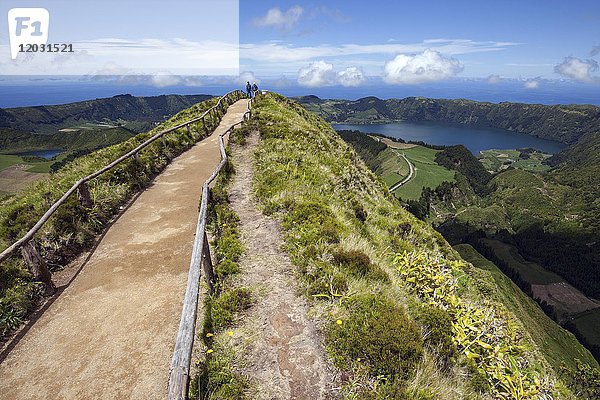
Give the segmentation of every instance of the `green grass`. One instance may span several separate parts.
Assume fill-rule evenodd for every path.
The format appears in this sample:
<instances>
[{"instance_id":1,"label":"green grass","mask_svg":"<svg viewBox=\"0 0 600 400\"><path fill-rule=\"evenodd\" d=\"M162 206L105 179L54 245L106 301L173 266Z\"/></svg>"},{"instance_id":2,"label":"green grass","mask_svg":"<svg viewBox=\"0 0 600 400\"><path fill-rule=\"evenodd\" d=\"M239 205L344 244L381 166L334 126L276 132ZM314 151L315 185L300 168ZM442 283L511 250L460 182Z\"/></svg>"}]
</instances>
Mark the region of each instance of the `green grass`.
<instances>
[{"instance_id":1,"label":"green grass","mask_svg":"<svg viewBox=\"0 0 600 400\"><path fill-rule=\"evenodd\" d=\"M560 282L564 282L564 279L558 275L544 268L536 263L524 260L515 247L498 240L490 239L484 238L486 239L481 239L486 246L493 250L495 255L500 259L507 263L510 268L518 272L521 277L526 281L532 284L536 284L543 285Z\"/></svg>"},{"instance_id":2,"label":"green grass","mask_svg":"<svg viewBox=\"0 0 600 400\"><path fill-rule=\"evenodd\" d=\"M415 174L411 180L401 187L394 191L394 195L405 200L418 200L424 187L434 188L445 181L453 183L455 172L438 165L435 161L435 154L440 151L420 146L416 147L400 150L413 164L415 168Z\"/></svg>"},{"instance_id":3,"label":"green grass","mask_svg":"<svg viewBox=\"0 0 600 400\"><path fill-rule=\"evenodd\" d=\"M488 171L492 171L496 172L511 166L515 168L521 169L534 172L544 172L549 170L550 166L543 164L543 161L550 157L549 154L538 152L537 151L530 153L529 158L520 157L520 150L486 150L481 152L480 161Z\"/></svg>"},{"instance_id":4,"label":"green grass","mask_svg":"<svg viewBox=\"0 0 600 400\"><path fill-rule=\"evenodd\" d=\"M479 398L478 390L490 391L498 397L501 390L512 391L506 398L536 398L535 394L518 394L520 384L526 389L549 391L557 377L551 364L540 354L542 350L529 338L528 327L515 324L516 318L499 300L491 299L479 291L468 267L437 232L405 211L396 199L388 193L383 182L363 164L351 148L322 120L291 101L270 93L256 102L254 112L262 139L255 156L254 191L265 213L279 217L282 222L286 250L297 269L299 287L310 299L315 317L324 326L340 330L340 335L327 336L325 344L329 354L350 378L343 386L341 394L346 398L401 398L409 393L418 393L418 398ZM430 348L424 350L413 377L403 377L399 385L377 354L385 349L387 336L383 333L361 343L366 334L363 328L372 324L366 311L357 316L351 313L353 303L365 298L384 303L395 309L407 308L410 322L404 323L405 335L418 318L422 306L447 309L452 322L452 338L458 343L457 356L448 370ZM413 155L416 162L431 166L435 152L416 148ZM389 280L375 280L369 276L370 262L388 274ZM426 322L420 328L423 337L427 337ZM558 388L553 398L562 398ZM350 256L335 257L341 251Z\"/></svg>"},{"instance_id":5,"label":"green grass","mask_svg":"<svg viewBox=\"0 0 600 400\"><path fill-rule=\"evenodd\" d=\"M385 183L389 186L396 184L409 175L409 167L405 160L399 155L400 152L389 147L377 155L376 160L382 162L375 171L377 175L381 176Z\"/></svg>"},{"instance_id":6,"label":"green grass","mask_svg":"<svg viewBox=\"0 0 600 400\"><path fill-rule=\"evenodd\" d=\"M20 164L26 164L20 156L12 155L0 154L0 171L5 169L13 165Z\"/></svg>"},{"instance_id":7,"label":"green grass","mask_svg":"<svg viewBox=\"0 0 600 400\"><path fill-rule=\"evenodd\" d=\"M579 331L585 338L589 343L596 346L600 346L600 308L587 311L575 317L574 322L576 326Z\"/></svg>"},{"instance_id":8,"label":"green grass","mask_svg":"<svg viewBox=\"0 0 600 400\"><path fill-rule=\"evenodd\" d=\"M251 307L255 300L253 292L248 287L240 287L234 279L241 271L239 261L245 250L238 227L239 218L230 206L228 198L228 184L235 170L229 158L211 191L211 199L209 205L209 228L213 234L213 246L215 262L214 268L215 276L215 292L204 300L204 318L201 339L207 348L205 357L198 360L198 375L192 380L190 398L233 400L249 398L250 382L249 378L234 367L240 362L242 354L236 352L230 342L230 338L226 330L233 329L242 316L244 311ZM229 139L233 141L240 139L239 133Z\"/></svg>"},{"instance_id":9,"label":"green grass","mask_svg":"<svg viewBox=\"0 0 600 400\"><path fill-rule=\"evenodd\" d=\"M543 312L537 303L522 291L495 265L476 251L473 247L467 244L461 244L454 247L464 259L472 263L474 267L469 272L476 284L478 289L483 295L504 305L516 318L520 324L539 348L543 356L556 371L564 361L571 369L576 367L575 359L579 359L593 366L598 366L597 362L588 351L584 349L574 336L569 332L561 327Z\"/></svg>"}]
</instances>

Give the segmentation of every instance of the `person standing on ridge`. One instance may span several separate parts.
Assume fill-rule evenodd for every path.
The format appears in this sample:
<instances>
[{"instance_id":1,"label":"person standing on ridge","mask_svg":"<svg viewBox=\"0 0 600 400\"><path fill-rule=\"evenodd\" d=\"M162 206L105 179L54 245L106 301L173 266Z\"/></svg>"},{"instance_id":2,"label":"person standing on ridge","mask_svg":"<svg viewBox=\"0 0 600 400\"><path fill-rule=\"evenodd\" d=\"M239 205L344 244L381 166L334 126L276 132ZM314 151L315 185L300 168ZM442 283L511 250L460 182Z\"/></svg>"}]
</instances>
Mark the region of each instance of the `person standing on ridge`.
<instances>
[{"instance_id":1,"label":"person standing on ridge","mask_svg":"<svg viewBox=\"0 0 600 400\"><path fill-rule=\"evenodd\" d=\"M251 87L252 91L252 97L253 99L256 95L257 90L258 92L258 87L256 83L257 82L253 82L252 89Z\"/></svg>"},{"instance_id":2,"label":"person standing on ridge","mask_svg":"<svg viewBox=\"0 0 600 400\"><path fill-rule=\"evenodd\" d=\"M249 81L247 81L246 88L247 97L250 98L252 98L252 92L251 94L252 88L252 87Z\"/></svg>"}]
</instances>

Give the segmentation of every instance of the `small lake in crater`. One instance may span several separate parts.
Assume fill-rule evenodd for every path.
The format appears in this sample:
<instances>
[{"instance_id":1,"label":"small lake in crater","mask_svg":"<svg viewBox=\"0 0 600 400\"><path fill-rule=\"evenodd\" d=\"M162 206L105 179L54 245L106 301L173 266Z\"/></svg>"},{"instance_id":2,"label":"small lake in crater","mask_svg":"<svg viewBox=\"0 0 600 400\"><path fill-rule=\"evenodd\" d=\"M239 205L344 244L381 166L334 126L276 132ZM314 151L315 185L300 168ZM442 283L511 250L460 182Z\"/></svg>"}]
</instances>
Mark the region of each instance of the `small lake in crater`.
<instances>
[{"instance_id":1,"label":"small lake in crater","mask_svg":"<svg viewBox=\"0 0 600 400\"><path fill-rule=\"evenodd\" d=\"M24 152L14 153L14 155L23 156L30 156L41 157L48 160L52 159L55 156L60 154L64 152L64 150L62 149L49 149L47 150L40 150Z\"/></svg>"},{"instance_id":2,"label":"small lake in crater","mask_svg":"<svg viewBox=\"0 0 600 400\"><path fill-rule=\"evenodd\" d=\"M376 133L395 138L400 138L406 141L421 141L430 144L447 146L461 144L468 148L476 157L481 150L503 149L533 148L540 151L553 154L560 151L568 145L557 141L539 138L531 135L500 129L477 127L462 125L455 125L430 122L404 122L377 124L332 124L333 128L337 130L356 130L366 133Z\"/></svg>"}]
</instances>

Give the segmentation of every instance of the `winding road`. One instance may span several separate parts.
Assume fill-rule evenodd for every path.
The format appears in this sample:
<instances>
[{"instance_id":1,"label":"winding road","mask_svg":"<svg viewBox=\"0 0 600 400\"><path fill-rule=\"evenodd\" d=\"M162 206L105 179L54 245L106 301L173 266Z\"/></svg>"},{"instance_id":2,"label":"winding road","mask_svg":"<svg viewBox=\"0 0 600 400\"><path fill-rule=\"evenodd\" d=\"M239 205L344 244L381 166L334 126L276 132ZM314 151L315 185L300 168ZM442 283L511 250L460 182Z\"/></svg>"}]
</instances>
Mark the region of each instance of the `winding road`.
<instances>
[{"instance_id":1,"label":"winding road","mask_svg":"<svg viewBox=\"0 0 600 400\"><path fill-rule=\"evenodd\" d=\"M389 192L392 192L396 190L408 182L412 179L415 173L415 169L413 165L404 154L400 154L396 151L393 152L397 154L397 155L401 157L405 160L409 167L409 172L408 176L398 183L394 185L389 188Z\"/></svg>"}]
</instances>

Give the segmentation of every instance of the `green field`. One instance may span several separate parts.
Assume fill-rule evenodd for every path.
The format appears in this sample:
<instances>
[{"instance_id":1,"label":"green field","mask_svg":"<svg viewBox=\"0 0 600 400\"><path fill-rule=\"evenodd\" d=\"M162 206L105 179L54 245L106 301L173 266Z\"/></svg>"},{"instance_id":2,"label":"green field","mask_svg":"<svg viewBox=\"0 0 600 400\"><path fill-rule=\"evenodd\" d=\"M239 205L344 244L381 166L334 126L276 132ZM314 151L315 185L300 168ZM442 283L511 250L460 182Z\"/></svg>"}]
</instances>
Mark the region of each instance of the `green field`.
<instances>
[{"instance_id":1,"label":"green field","mask_svg":"<svg viewBox=\"0 0 600 400\"><path fill-rule=\"evenodd\" d=\"M417 200L421 195L422 189L426 187L434 188L446 181L450 182L454 181L454 172L439 165L435 161L435 154L440 150L436 150L421 146L414 146L416 147L401 150L405 155L413 164L415 168L415 176L407 183L393 192L396 196L405 200Z\"/></svg>"},{"instance_id":2,"label":"green field","mask_svg":"<svg viewBox=\"0 0 600 400\"><path fill-rule=\"evenodd\" d=\"M4 154L0 154L0 171L1 171L14 165L21 164L30 165L31 167L26 169L25 172L40 173L48 173L51 165L55 162L63 159L68 156L69 152L64 152L55 158L51 160L46 161L34 162L24 161L21 156Z\"/></svg>"},{"instance_id":3,"label":"green field","mask_svg":"<svg viewBox=\"0 0 600 400\"><path fill-rule=\"evenodd\" d=\"M592 310L587 311L575 317L574 322L576 326L579 331L585 338L589 343L596 346L600 346L600 307Z\"/></svg>"},{"instance_id":4,"label":"green field","mask_svg":"<svg viewBox=\"0 0 600 400\"><path fill-rule=\"evenodd\" d=\"M571 367L575 367L575 358L593 365L597 365L596 361L589 352L585 351L574 336L560 326L544 313L537 303L523 292L490 261L484 257L468 244L461 244L453 247L465 259L475 266L469 273L475 280L479 288L490 300L502 303L518 318L520 323L525 327L531 338L539 347L548 363L557 369L563 361ZM600 311L593 316L596 320L589 322L585 320L581 322L586 328L595 329L600 325Z\"/></svg>"},{"instance_id":5,"label":"green field","mask_svg":"<svg viewBox=\"0 0 600 400\"><path fill-rule=\"evenodd\" d=\"M24 162L20 156L0 154L0 171L5 169L13 165L19 164Z\"/></svg>"},{"instance_id":6,"label":"green field","mask_svg":"<svg viewBox=\"0 0 600 400\"><path fill-rule=\"evenodd\" d=\"M518 272L522 279L532 284L546 285L546 284L562 282L565 280L559 276L536 263L524 260L515 247L500 241L486 238L481 240L486 246L492 249L497 257L507 263L510 268Z\"/></svg>"},{"instance_id":7,"label":"green field","mask_svg":"<svg viewBox=\"0 0 600 400\"><path fill-rule=\"evenodd\" d=\"M382 177L388 187L398 183L408 175L409 171L409 167L405 160L397 153L399 151L388 147L388 148L378 154L376 158L380 163L379 167L375 170L376 174Z\"/></svg>"},{"instance_id":8,"label":"green field","mask_svg":"<svg viewBox=\"0 0 600 400\"><path fill-rule=\"evenodd\" d=\"M486 150L481 152L479 160L488 171L498 172L511 166L515 168L536 172L542 172L547 171L551 168L543 163L541 163L552 155L544 153L535 151L530 153L528 158L521 155L521 151L517 150Z\"/></svg>"}]
</instances>

